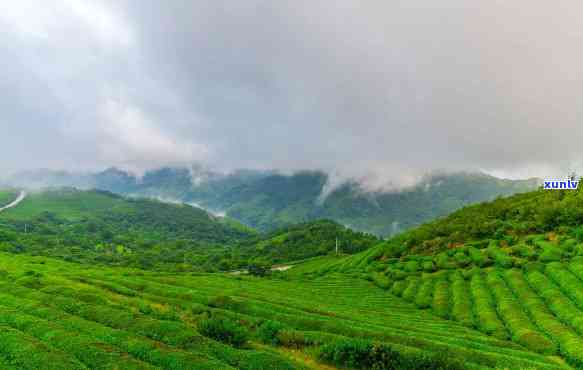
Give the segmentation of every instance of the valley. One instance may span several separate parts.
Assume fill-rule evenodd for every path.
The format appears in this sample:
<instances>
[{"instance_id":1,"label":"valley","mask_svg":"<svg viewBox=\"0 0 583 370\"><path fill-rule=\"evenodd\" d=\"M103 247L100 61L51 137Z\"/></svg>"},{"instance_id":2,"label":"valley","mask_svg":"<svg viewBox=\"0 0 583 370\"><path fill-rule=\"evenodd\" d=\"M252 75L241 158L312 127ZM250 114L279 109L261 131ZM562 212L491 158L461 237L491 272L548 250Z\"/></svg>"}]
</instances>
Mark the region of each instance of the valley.
<instances>
[{"instance_id":1,"label":"valley","mask_svg":"<svg viewBox=\"0 0 583 370\"><path fill-rule=\"evenodd\" d=\"M583 332L579 321L583 314L583 268L582 195L577 191L548 192L542 189L463 208L449 215L385 240L353 231L328 220L303 223L267 233L257 232L228 219L216 218L195 207L116 195L108 192L63 188L31 193L18 204L0 214L0 338L0 363L8 369L158 368L163 369L393 369L540 369L579 368L583 366ZM33 357L23 355L19 348L36 353ZM18 191L5 201L12 203Z\"/></svg>"}]
</instances>

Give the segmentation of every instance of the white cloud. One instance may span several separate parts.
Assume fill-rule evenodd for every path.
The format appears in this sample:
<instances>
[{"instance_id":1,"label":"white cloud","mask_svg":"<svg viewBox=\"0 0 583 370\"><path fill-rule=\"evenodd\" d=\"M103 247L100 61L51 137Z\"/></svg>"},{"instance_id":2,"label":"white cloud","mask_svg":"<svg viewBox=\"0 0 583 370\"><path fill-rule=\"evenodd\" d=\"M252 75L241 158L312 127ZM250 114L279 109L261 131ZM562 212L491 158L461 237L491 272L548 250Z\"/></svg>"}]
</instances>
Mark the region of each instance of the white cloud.
<instances>
[{"instance_id":1,"label":"white cloud","mask_svg":"<svg viewBox=\"0 0 583 370\"><path fill-rule=\"evenodd\" d=\"M427 170L483 170L509 177L558 174L583 157L580 93L583 82L583 49L577 48L583 37L581 2L528 0L469 2L465 0L380 2L340 1L306 0L272 2L255 0L235 4L231 1L171 1L167 2L63 0L42 2L24 0L0 2L0 54L5 55L0 72L0 119L12 140L0 148L0 169L19 167L87 167L130 164L138 169L176 162L205 161L226 170L239 167L276 168L288 173L301 169L323 169L334 174L327 190L343 179L357 178L366 190L411 187Z\"/></svg>"},{"instance_id":2,"label":"white cloud","mask_svg":"<svg viewBox=\"0 0 583 370\"><path fill-rule=\"evenodd\" d=\"M115 163L121 158L125 159L126 163L137 165L142 164L145 168L170 164L182 164L208 160L209 150L205 145L195 143L191 140L181 138L157 126L137 107L124 104L118 101L108 99L103 104L96 134L99 139L101 161L105 163Z\"/></svg>"}]
</instances>

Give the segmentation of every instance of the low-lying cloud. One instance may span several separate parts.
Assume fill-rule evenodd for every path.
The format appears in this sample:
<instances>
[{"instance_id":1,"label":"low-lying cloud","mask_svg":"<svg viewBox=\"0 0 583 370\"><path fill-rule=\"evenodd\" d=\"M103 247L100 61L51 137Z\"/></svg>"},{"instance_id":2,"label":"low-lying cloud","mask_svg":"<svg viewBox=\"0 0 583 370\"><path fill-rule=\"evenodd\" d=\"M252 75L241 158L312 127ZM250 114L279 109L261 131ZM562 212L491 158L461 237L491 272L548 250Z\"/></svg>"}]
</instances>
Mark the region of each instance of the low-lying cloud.
<instances>
[{"instance_id":1,"label":"low-lying cloud","mask_svg":"<svg viewBox=\"0 0 583 370\"><path fill-rule=\"evenodd\" d=\"M583 50L577 46L583 41L582 5L575 1L534 1L530 0L473 2L454 0L431 3L419 0L399 1L263 1L170 1L166 2L57 0L43 3L24 0L0 3L0 52L4 57L0 73L0 117L3 135L0 147L0 170L6 172L26 168L94 169L114 165L139 171L167 164L205 163L213 168L274 168L286 171L324 169L338 178L356 178L370 189L407 186L431 170L483 170L505 177L556 176L577 168L583 155L580 93L583 82Z\"/></svg>"}]
</instances>

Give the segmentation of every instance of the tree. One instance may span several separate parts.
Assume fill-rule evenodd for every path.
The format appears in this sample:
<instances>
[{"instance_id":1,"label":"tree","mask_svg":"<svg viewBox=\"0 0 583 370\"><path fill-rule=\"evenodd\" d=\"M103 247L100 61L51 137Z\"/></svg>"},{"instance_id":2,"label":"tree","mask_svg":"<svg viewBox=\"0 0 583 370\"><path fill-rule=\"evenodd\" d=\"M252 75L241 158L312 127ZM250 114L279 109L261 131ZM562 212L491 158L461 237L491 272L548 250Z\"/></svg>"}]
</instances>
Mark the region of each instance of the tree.
<instances>
[{"instance_id":1,"label":"tree","mask_svg":"<svg viewBox=\"0 0 583 370\"><path fill-rule=\"evenodd\" d=\"M248 271L250 275L252 275L262 277L268 274L270 270L270 266L266 262L258 260L253 260L248 266Z\"/></svg>"}]
</instances>

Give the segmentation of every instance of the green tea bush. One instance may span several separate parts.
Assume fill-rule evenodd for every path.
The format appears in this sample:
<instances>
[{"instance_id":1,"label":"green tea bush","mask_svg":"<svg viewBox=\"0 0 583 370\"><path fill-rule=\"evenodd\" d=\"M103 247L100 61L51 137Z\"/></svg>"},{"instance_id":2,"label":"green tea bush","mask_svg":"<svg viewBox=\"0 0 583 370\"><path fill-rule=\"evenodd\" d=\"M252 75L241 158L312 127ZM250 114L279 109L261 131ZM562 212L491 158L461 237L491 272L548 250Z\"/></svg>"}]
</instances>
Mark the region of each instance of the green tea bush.
<instances>
[{"instance_id":1,"label":"green tea bush","mask_svg":"<svg viewBox=\"0 0 583 370\"><path fill-rule=\"evenodd\" d=\"M431 306L433 297L434 280L430 277L423 279L421 284L416 294L414 301L417 307L422 308L427 308Z\"/></svg>"},{"instance_id":2,"label":"green tea bush","mask_svg":"<svg viewBox=\"0 0 583 370\"><path fill-rule=\"evenodd\" d=\"M538 285L533 291L534 284L534 279L529 284L521 272L517 270L508 270L503 276L509 286L531 316L536 324L553 339L558 343L559 351L571 362L581 366L583 365L583 341L580 336L575 333L572 328L562 323L554 314L557 307L553 305L553 301L546 300L554 298L548 295L544 299L536 293L543 289ZM527 274L528 275L535 274L542 275L538 270Z\"/></svg>"},{"instance_id":3,"label":"green tea bush","mask_svg":"<svg viewBox=\"0 0 583 370\"><path fill-rule=\"evenodd\" d=\"M407 288L408 282L407 280L399 280L394 283L391 289L391 293L397 296L401 297L406 288Z\"/></svg>"},{"instance_id":4,"label":"green tea bush","mask_svg":"<svg viewBox=\"0 0 583 370\"><path fill-rule=\"evenodd\" d=\"M575 239L566 239L559 244L559 246L563 251L568 252L572 252L577 244L577 240Z\"/></svg>"},{"instance_id":5,"label":"green tea bush","mask_svg":"<svg viewBox=\"0 0 583 370\"><path fill-rule=\"evenodd\" d=\"M448 254L449 253L444 253L442 252L435 257L435 265L440 269L453 269L457 267L455 263Z\"/></svg>"},{"instance_id":6,"label":"green tea bush","mask_svg":"<svg viewBox=\"0 0 583 370\"><path fill-rule=\"evenodd\" d=\"M489 256L493 259L495 263L498 267L507 268L511 268L513 265L513 259L499 248L490 246L488 249Z\"/></svg>"},{"instance_id":7,"label":"green tea bush","mask_svg":"<svg viewBox=\"0 0 583 370\"><path fill-rule=\"evenodd\" d=\"M451 281L452 306L451 313L451 317L462 324L469 327L473 326L473 322L472 315L470 295L468 289L468 285L459 271L455 271L450 277Z\"/></svg>"},{"instance_id":8,"label":"green tea bush","mask_svg":"<svg viewBox=\"0 0 583 370\"><path fill-rule=\"evenodd\" d=\"M558 318L572 326L578 333L583 334L583 317L580 310L542 273L535 271L526 274L527 280L533 288L543 299L547 304L549 308Z\"/></svg>"},{"instance_id":9,"label":"green tea bush","mask_svg":"<svg viewBox=\"0 0 583 370\"><path fill-rule=\"evenodd\" d=\"M433 299L432 307L435 314L443 318L448 318L449 314L449 285L446 279L439 279L435 284Z\"/></svg>"},{"instance_id":10,"label":"green tea bush","mask_svg":"<svg viewBox=\"0 0 583 370\"><path fill-rule=\"evenodd\" d=\"M529 262L523 266L524 271L527 272L537 271L542 272L545 270L545 264L544 264L540 262Z\"/></svg>"},{"instance_id":11,"label":"green tea bush","mask_svg":"<svg viewBox=\"0 0 583 370\"><path fill-rule=\"evenodd\" d=\"M552 354L556 352L556 347L553 342L544 335L538 332L538 329L533 325L521 306L500 275L498 271L492 271L486 275L487 283L495 299L498 311L512 335L512 339L528 348L540 353L547 354Z\"/></svg>"},{"instance_id":12,"label":"green tea bush","mask_svg":"<svg viewBox=\"0 0 583 370\"><path fill-rule=\"evenodd\" d=\"M404 269L407 272L413 273L419 271L420 266L418 261L416 261L412 260L414 261L409 261L405 264Z\"/></svg>"},{"instance_id":13,"label":"green tea bush","mask_svg":"<svg viewBox=\"0 0 583 370\"><path fill-rule=\"evenodd\" d=\"M497 338L504 339L508 337L505 327L498 317L497 313L493 305L493 299L485 284L483 277L479 274L475 274L471 279L470 288L474 303L474 310L476 317L476 323L478 328L485 333L496 336Z\"/></svg>"},{"instance_id":14,"label":"green tea bush","mask_svg":"<svg viewBox=\"0 0 583 370\"><path fill-rule=\"evenodd\" d=\"M548 263L546 267L545 272L549 278L557 284L565 295L567 295L579 308L583 308L583 284L573 273L568 270L567 266L558 262Z\"/></svg>"},{"instance_id":15,"label":"green tea bush","mask_svg":"<svg viewBox=\"0 0 583 370\"><path fill-rule=\"evenodd\" d=\"M411 277L407 279L408 283L408 284L402 295L403 298L410 302L414 300L420 283L420 278L418 277Z\"/></svg>"},{"instance_id":16,"label":"green tea bush","mask_svg":"<svg viewBox=\"0 0 583 370\"><path fill-rule=\"evenodd\" d=\"M375 273L366 274L377 286L385 290L390 288L391 286L391 281L389 280L385 274L375 272Z\"/></svg>"},{"instance_id":17,"label":"green tea bush","mask_svg":"<svg viewBox=\"0 0 583 370\"><path fill-rule=\"evenodd\" d=\"M477 266L479 267L483 267L487 265L487 261L489 260L488 256L485 254L480 250L472 246L473 247L469 247L468 251L469 257L472 263Z\"/></svg>"},{"instance_id":18,"label":"green tea bush","mask_svg":"<svg viewBox=\"0 0 583 370\"><path fill-rule=\"evenodd\" d=\"M230 319L218 317L215 316L208 319L205 319L199 322L198 329L201 334L205 336L236 347L242 347L247 343L248 337L248 332L246 328L238 324L237 322Z\"/></svg>"},{"instance_id":19,"label":"green tea bush","mask_svg":"<svg viewBox=\"0 0 583 370\"><path fill-rule=\"evenodd\" d=\"M561 261L563 254L563 252L557 247L549 247L544 249L542 253L539 254L539 261L545 263L552 262Z\"/></svg>"}]
</instances>

